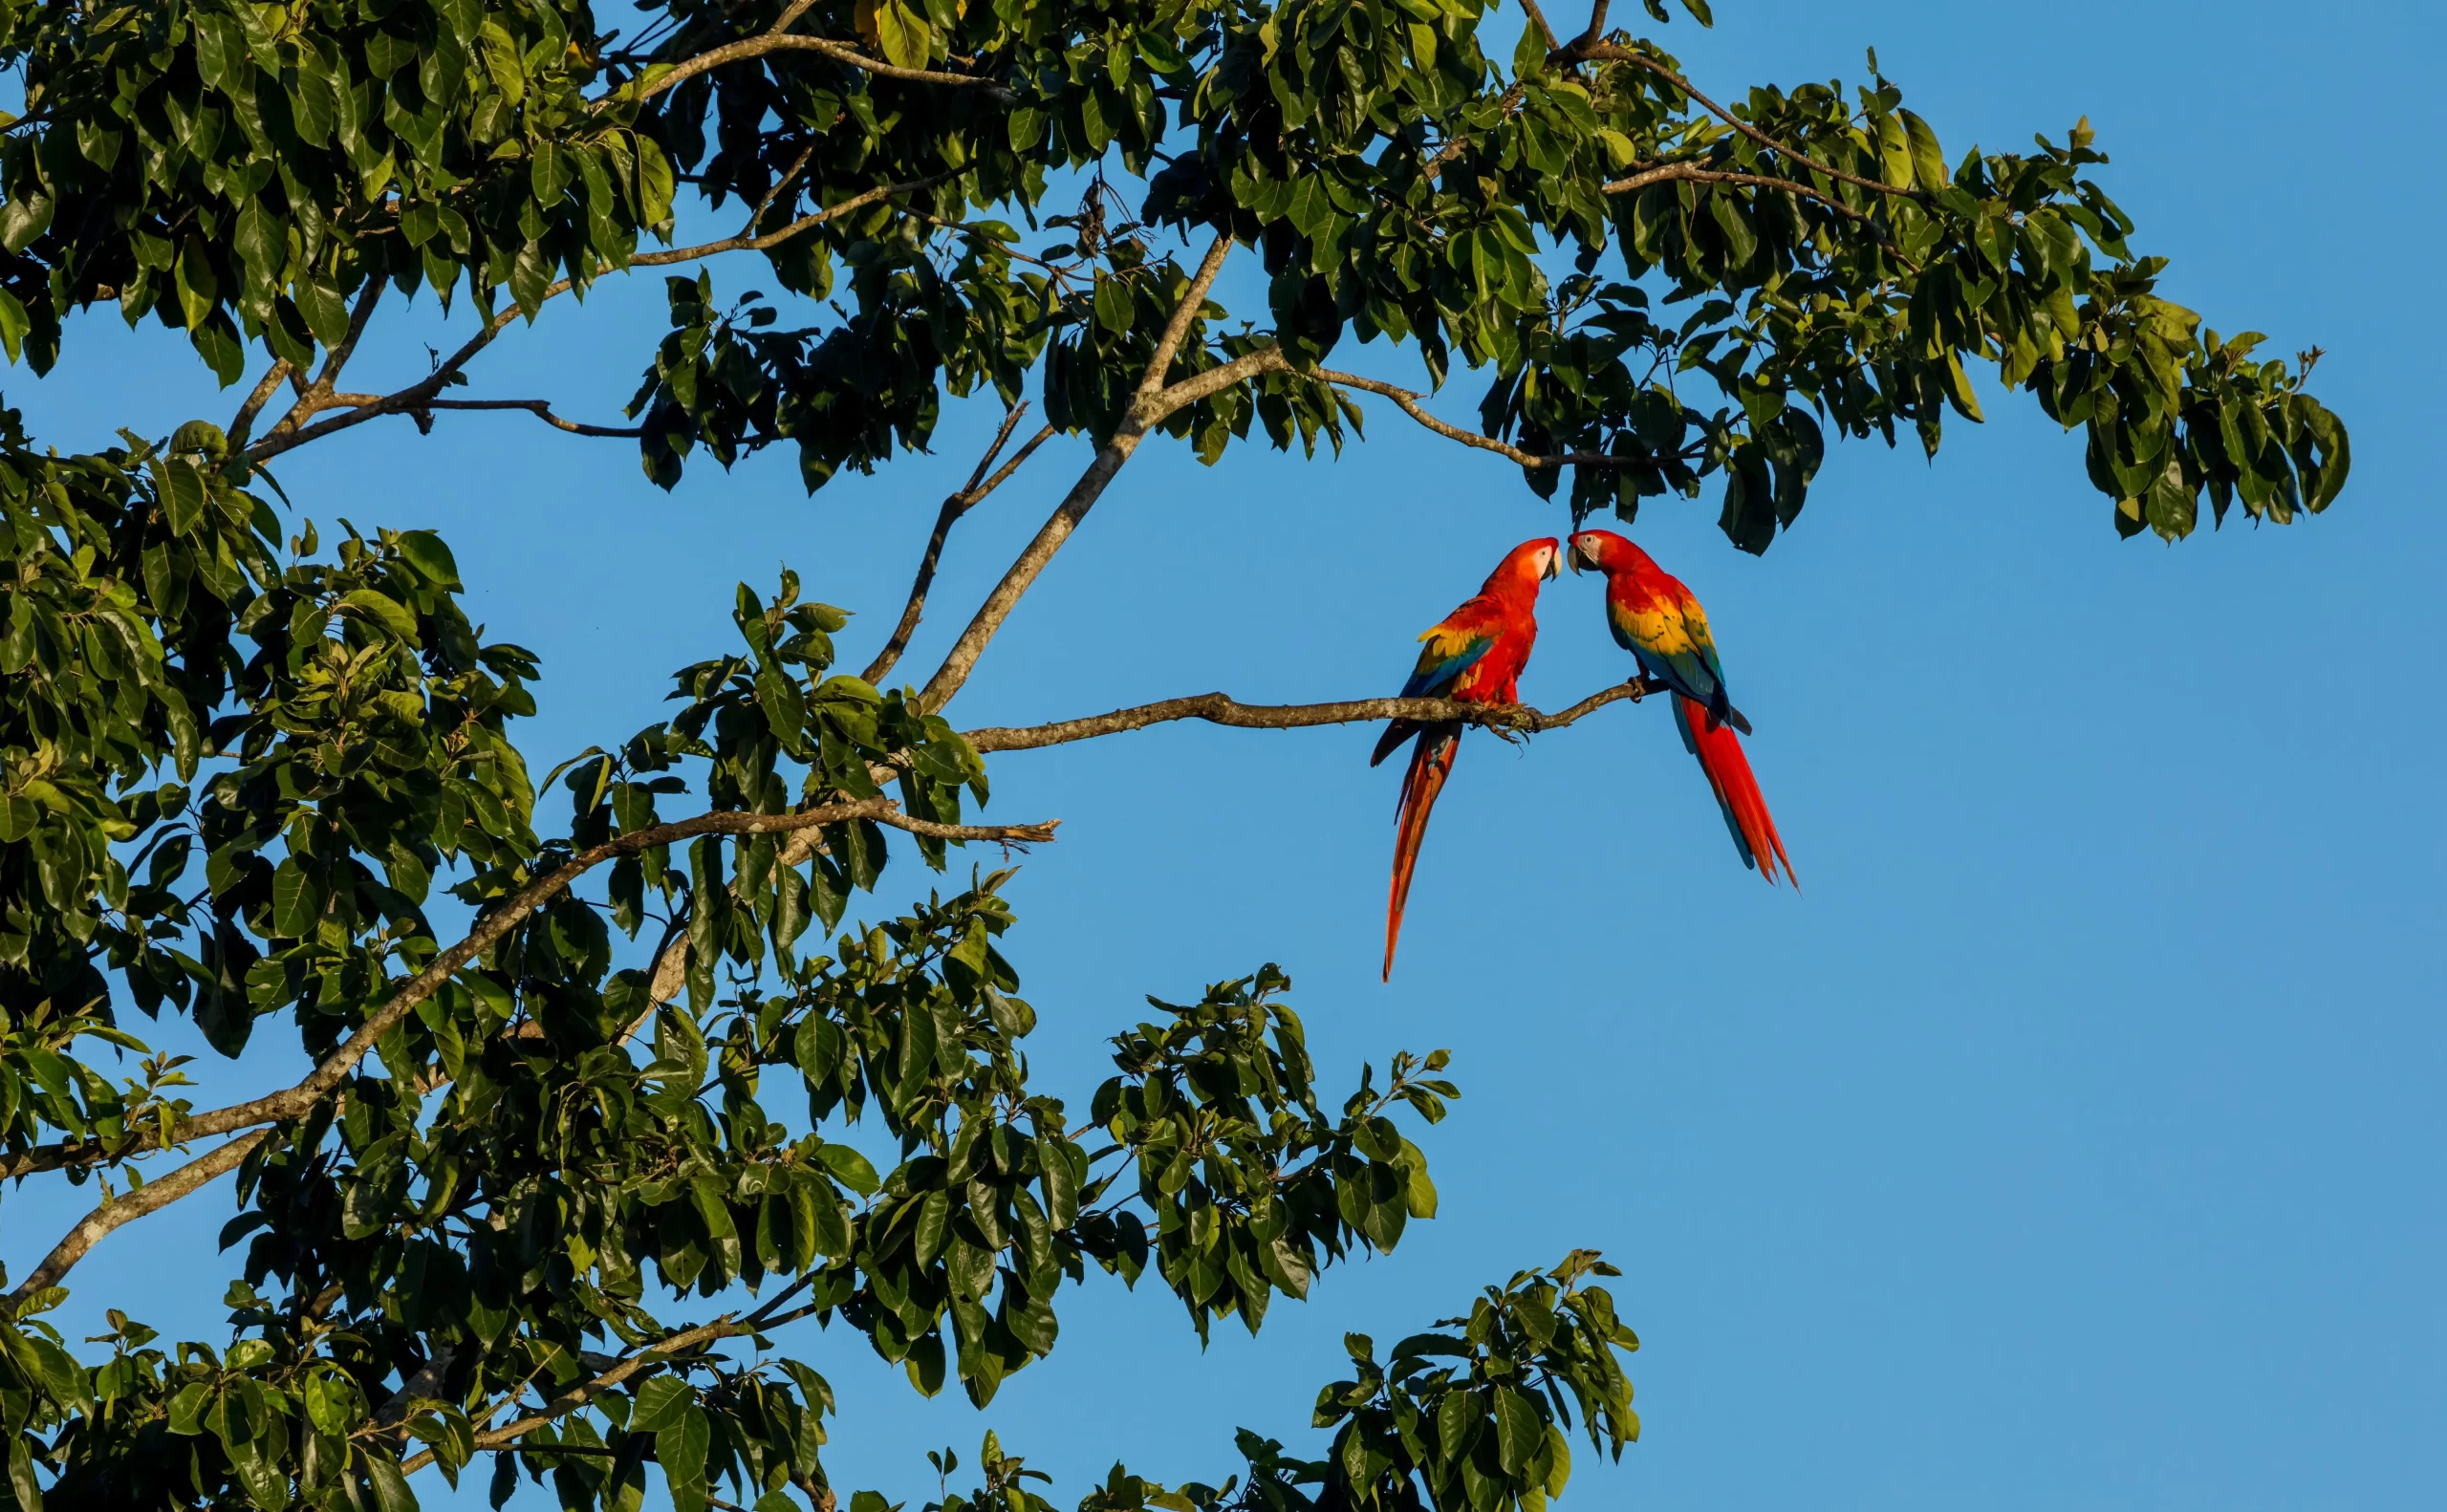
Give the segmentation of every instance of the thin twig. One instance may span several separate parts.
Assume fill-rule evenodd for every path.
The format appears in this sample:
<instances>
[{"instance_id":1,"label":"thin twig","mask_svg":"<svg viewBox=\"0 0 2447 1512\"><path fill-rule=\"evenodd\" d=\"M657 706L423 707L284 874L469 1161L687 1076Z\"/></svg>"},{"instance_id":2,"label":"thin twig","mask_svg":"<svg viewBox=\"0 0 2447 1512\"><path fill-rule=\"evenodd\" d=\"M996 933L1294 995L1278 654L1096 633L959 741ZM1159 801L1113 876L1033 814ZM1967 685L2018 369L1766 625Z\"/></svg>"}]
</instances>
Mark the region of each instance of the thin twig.
<instances>
[{"instance_id":1,"label":"thin twig","mask_svg":"<svg viewBox=\"0 0 2447 1512\"><path fill-rule=\"evenodd\" d=\"M1016 471L1039 446L1058 433L1050 423L1025 443L1004 467L988 477L988 471L1016 425L1029 406L1024 400L1007 413L993 441L964 486L944 499L917 571L904 609L888 640L861 676L872 686L877 686L899 661L919 623L947 538L954 524Z\"/></svg>"},{"instance_id":2,"label":"thin twig","mask_svg":"<svg viewBox=\"0 0 2447 1512\"><path fill-rule=\"evenodd\" d=\"M454 375L516 319L521 310L513 304L489 319L480 331L421 381L387 396L354 396L368 401L350 406L345 413L301 426L301 421L323 409L339 407L342 401L327 392L303 398L273 432L246 450L250 461L264 461L307 443L383 416L446 406L433 402ZM689 247L636 254L629 261L629 267L652 267L689 262L733 250L766 250L782 244L817 226L896 195L933 186L958 177L964 169L952 169L911 181L873 188L763 235L742 235ZM574 281L565 277L549 286L539 297L539 304L573 289Z\"/></svg>"},{"instance_id":3,"label":"thin twig","mask_svg":"<svg viewBox=\"0 0 2447 1512\"><path fill-rule=\"evenodd\" d=\"M758 201L741 234L754 235L765 214L788 187L794 182L812 161L816 145L812 140L801 152L793 163Z\"/></svg>"},{"instance_id":4,"label":"thin twig","mask_svg":"<svg viewBox=\"0 0 2447 1512\"><path fill-rule=\"evenodd\" d=\"M444 410L524 410L531 413L556 428L576 435L604 438L638 438L643 435L642 427L612 427L570 421L555 414L545 400L432 400L421 406L423 411Z\"/></svg>"},{"instance_id":5,"label":"thin twig","mask_svg":"<svg viewBox=\"0 0 2447 1512\"><path fill-rule=\"evenodd\" d=\"M1695 162L1678 162L1652 166L1600 185L1600 191L1609 195L1634 192L1658 183L1681 181L1708 184L1722 183L1785 189L1829 206L1839 214L1853 221L1868 224L1871 217L1835 197L1809 184L1789 180L1733 171L1710 169Z\"/></svg>"},{"instance_id":6,"label":"thin twig","mask_svg":"<svg viewBox=\"0 0 2447 1512\"><path fill-rule=\"evenodd\" d=\"M1629 62L1647 70L1669 82L1744 137L1782 155L1801 166L1839 182L1882 194L1921 201L1928 197L1920 190L1900 187L1834 168L1766 134L1700 92L1686 77L1639 49L1584 39L1575 42L1566 54L1572 59Z\"/></svg>"},{"instance_id":7,"label":"thin twig","mask_svg":"<svg viewBox=\"0 0 2447 1512\"><path fill-rule=\"evenodd\" d=\"M1597 692L1552 715L1523 705L1485 705L1436 699L1381 698L1310 704L1279 705L1245 704L1221 692L1177 698L1088 717L1026 727L989 727L964 732L964 736L980 753L1038 748L1140 729L1155 724L1183 720L1199 720L1238 728L1291 729L1332 724L1405 720L1422 724L1462 723L1504 731L1534 734L1563 728L1611 703L1664 691L1664 683L1636 679Z\"/></svg>"},{"instance_id":8,"label":"thin twig","mask_svg":"<svg viewBox=\"0 0 2447 1512\"><path fill-rule=\"evenodd\" d=\"M776 34L769 32L700 54L636 92L632 98L642 101L717 67L788 51L812 52L880 77L980 90L999 103L1010 104L1018 97L998 80L976 76L901 67L867 56L844 43L818 37Z\"/></svg>"},{"instance_id":9,"label":"thin twig","mask_svg":"<svg viewBox=\"0 0 2447 1512\"><path fill-rule=\"evenodd\" d=\"M1332 370L1318 369L1303 375L1333 385L1357 389L1392 399L1407 415L1428 429L1461 443L1501 455L1527 469L1539 470L1570 466L1617 467L1654 465L1662 459L1655 453L1623 454L1581 452L1549 455L1529 453L1499 440L1462 429L1429 413L1418 401L1426 397L1384 381Z\"/></svg>"},{"instance_id":10,"label":"thin twig","mask_svg":"<svg viewBox=\"0 0 2447 1512\"><path fill-rule=\"evenodd\" d=\"M549 1401L535 1413L497 1429L474 1435L474 1446L481 1451L498 1449L513 1443L520 1436L575 1411L596 1395L655 1366L668 1364L674 1355L728 1338L751 1334L804 1314L807 1309L776 1317L782 1304L811 1285L820 1272L811 1268L746 1317L727 1313L706 1324L676 1332L610 1365L597 1375ZM401 1474L413 1474L433 1462L433 1452L428 1450L401 1463Z\"/></svg>"}]
</instances>

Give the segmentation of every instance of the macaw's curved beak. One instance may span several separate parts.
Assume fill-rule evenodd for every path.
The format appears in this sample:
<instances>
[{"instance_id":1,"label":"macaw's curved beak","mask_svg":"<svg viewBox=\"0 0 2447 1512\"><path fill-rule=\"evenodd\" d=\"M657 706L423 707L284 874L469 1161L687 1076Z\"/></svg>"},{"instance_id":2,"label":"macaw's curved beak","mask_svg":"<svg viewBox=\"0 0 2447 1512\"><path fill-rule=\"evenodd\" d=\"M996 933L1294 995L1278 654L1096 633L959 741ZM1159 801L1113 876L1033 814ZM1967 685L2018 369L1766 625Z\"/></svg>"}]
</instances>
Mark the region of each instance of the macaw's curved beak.
<instances>
[{"instance_id":1,"label":"macaw's curved beak","mask_svg":"<svg viewBox=\"0 0 2447 1512\"><path fill-rule=\"evenodd\" d=\"M1578 575L1585 566L1594 566L1587 561L1576 543L1568 542L1565 549L1565 554L1574 574Z\"/></svg>"},{"instance_id":2,"label":"macaw's curved beak","mask_svg":"<svg viewBox=\"0 0 2447 1512\"><path fill-rule=\"evenodd\" d=\"M1552 580L1560 575L1562 551L1549 556L1541 580Z\"/></svg>"}]
</instances>

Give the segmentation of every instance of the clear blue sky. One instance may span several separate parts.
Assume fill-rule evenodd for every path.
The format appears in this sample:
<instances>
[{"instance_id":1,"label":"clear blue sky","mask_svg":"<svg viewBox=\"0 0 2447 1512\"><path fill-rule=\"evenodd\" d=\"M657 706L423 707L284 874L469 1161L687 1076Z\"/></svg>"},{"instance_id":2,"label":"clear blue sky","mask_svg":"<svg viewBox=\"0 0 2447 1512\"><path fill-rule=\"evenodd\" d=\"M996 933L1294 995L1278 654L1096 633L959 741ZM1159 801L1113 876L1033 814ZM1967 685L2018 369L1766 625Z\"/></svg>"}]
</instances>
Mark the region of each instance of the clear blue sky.
<instances>
[{"instance_id":1,"label":"clear blue sky","mask_svg":"<svg viewBox=\"0 0 2447 1512\"><path fill-rule=\"evenodd\" d=\"M982 1416L955 1398L920 1407L847 1329L792 1341L843 1390L833 1477L919 1502L934 1492L920 1451L995 1428L1072 1502L1116 1456L1156 1479L1222 1478L1237 1424L1298 1443L1347 1328L1398 1336L1511 1272L1590 1244L1619 1263L1645 1437L1616 1468L1584 1455L1567 1506L1903 1509L2434 1507L2444 1504L2447 1047L2437 651L2447 641L2429 290L2441 212L2412 164L2437 133L2441 29L2429 7L2133 1L2101 11L1938 3L1719 0L1719 29L1666 33L1704 88L1858 76L1867 44L1955 155L2092 119L2140 248L2176 259L2163 290L2219 327L2327 349L2316 390L2353 428L2355 478L2328 516L2293 527L2119 543L2071 439L1982 378L1989 426L1954 425L1938 463L1858 443L1835 449L1798 528L1759 561L1716 533L1713 502L1653 504L1635 533L1705 599L1755 739L1751 753L1808 891L1770 890L1743 870L1661 708L1624 706L1519 750L1472 735L1429 836L1395 984L1375 982L1397 771L1366 767L1372 728L1258 734L1187 725L995 762L995 816L1068 821L1015 886L1041 1079L1084 1099L1144 991L1177 998L1272 959L1289 970L1330 1083L1397 1048L1450 1047L1467 1097L1426 1145L1444 1204L1392 1258L1328 1275L1312 1302L1202 1353L1170 1298L1094 1285L1067 1304L1062 1347ZM1465 595L1509 545L1565 525L1509 468L1372 410L1372 440L1334 464L1247 453L1208 471L1161 443L1141 453L1011 622L953 710L962 724L1028 723L1212 687L1268 702L1392 692L1418 632ZM444 530L493 634L541 650L548 671L531 748L549 761L654 718L668 669L725 642L730 584L795 567L813 594L864 612L847 645L861 658L890 621L937 501L965 474L990 416L949 423L940 452L805 499L781 456L654 491L625 443L552 437L518 415L379 424L298 454L281 478L307 514ZM128 337L106 313L78 326L51 382L9 375L37 436L65 449L231 407L160 332ZM660 330L660 282L642 278L500 342L470 389L611 419ZM80 1308L140 1291L157 1327L212 1333L226 1190L106 1243L79 1273ZM1063 443L962 527L910 670L921 674L1085 458ZM1624 675L1592 580L1550 586L1525 697L1551 708ZM68 1210L31 1192L9 1198L7 1258L19 1266ZM398 332L359 360L364 381L423 372L422 333ZM1337 364L1398 376L1400 357L1353 346ZM1466 421L1478 390L1462 383L1438 407Z\"/></svg>"}]
</instances>

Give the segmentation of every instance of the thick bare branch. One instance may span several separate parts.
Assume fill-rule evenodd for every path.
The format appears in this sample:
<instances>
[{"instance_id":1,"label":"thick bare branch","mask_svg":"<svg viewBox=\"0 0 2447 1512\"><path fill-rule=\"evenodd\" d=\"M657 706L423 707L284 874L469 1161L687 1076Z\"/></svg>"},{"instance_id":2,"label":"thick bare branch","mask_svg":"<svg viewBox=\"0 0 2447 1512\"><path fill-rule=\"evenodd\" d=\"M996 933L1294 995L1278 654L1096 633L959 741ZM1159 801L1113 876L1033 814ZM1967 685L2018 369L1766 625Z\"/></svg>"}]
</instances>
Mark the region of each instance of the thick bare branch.
<instances>
[{"instance_id":1,"label":"thick bare branch","mask_svg":"<svg viewBox=\"0 0 2447 1512\"><path fill-rule=\"evenodd\" d=\"M1228 231L1218 233L1158 341L1150 360L1136 390L1142 399L1162 390L1171 366L1189 329L1199 316L1206 296L1233 245Z\"/></svg>"},{"instance_id":2,"label":"thick bare branch","mask_svg":"<svg viewBox=\"0 0 2447 1512\"><path fill-rule=\"evenodd\" d=\"M1218 233L1161 335L1137 387L1136 400L1112 437L986 598L920 695L920 707L928 712L940 710L964 684L985 647L1014 607L1094 505L1155 422L1180 404L1164 404L1172 394L1210 376L1203 374L1167 391L1161 382L1233 245L1229 231Z\"/></svg>"},{"instance_id":3,"label":"thick bare branch","mask_svg":"<svg viewBox=\"0 0 2447 1512\"><path fill-rule=\"evenodd\" d=\"M179 1119L171 1134L175 1144L301 1117L336 1088L383 1036L453 976L588 872L609 860L704 834L789 834L848 820L869 820L928 838L1024 845L1051 841L1060 821L984 826L947 825L907 816L888 798L872 798L780 813L715 812L631 832L577 853L556 870L531 882L481 919L470 932L404 982L349 1037L297 1084L271 1094ZM84 1141L35 1148L13 1156L11 1175L128 1157L162 1147L156 1134L132 1143ZM178 1179L191 1165L143 1188L146 1193Z\"/></svg>"},{"instance_id":4,"label":"thick bare branch","mask_svg":"<svg viewBox=\"0 0 2447 1512\"><path fill-rule=\"evenodd\" d=\"M272 365L235 415L226 434L232 448L243 448L246 444L255 420L283 381L289 378L292 371L292 364L285 358L278 358Z\"/></svg>"},{"instance_id":5,"label":"thick bare branch","mask_svg":"<svg viewBox=\"0 0 2447 1512\"><path fill-rule=\"evenodd\" d=\"M1592 6L1589 23L1573 45L1575 50L1596 46L1602 35L1609 10L1609 0L1596 0Z\"/></svg>"},{"instance_id":6,"label":"thick bare branch","mask_svg":"<svg viewBox=\"0 0 2447 1512\"><path fill-rule=\"evenodd\" d=\"M35 1294L57 1284L101 1239L119 1227L180 1199L238 1166L271 1132L260 1129L227 1142L159 1178L106 1200L71 1229L43 1260L7 1297L11 1312Z\"/></svg>"},{"instance_id":7,"label":"thick bare branch","mask_svg":"<svg viewBox=\"0 0 2447 1512\"><path fill-rule=\"evenodd\" d=\"M862 680L877 687L898 662L919 623L951 528L964 515L1008 479L1040 446L1059 432L1050 424L1040 429L999 471L987 473L1029 405L1025 400L1010 410L967 484L943 501L913 582L904 609L888 640L862 674Z\"/></svg>"},{"instance_id":8,"label":"thick bare branch","mask_svg":"<svg viewBox=\"0 0 2447 1512\"><path fill-rule=\"evenodd\" d=\"M1152 425L1176 411L1251 378L1269 373L1286 373L1295 371L1279 347L1271 344L1192 376L1142 400L1146 423Z\"/></svg>"},{"instance_id":9,"label":"thick bare branch","mask_svg":"<svg viewBox=\"0 0 2447 1512\"><path fill-rule=\"evenodd\" d=\"M1405 720L1420 723L1462 723L1508 732L1536 733L1562 728L1613 702L1664 691L1664 685L1644 678L1601 690L1552 715L1521 705L1481 705L1436 699L1381 698L1299 705L1244 704L1220 692L1178 698L1078 719L1028 727L990 727L964 732L964 737L979 752L1033 749L1140 729L1164 723L1194 719L1243 729L1290 729L1331 724Z\"/></svg>"}]
</instances>

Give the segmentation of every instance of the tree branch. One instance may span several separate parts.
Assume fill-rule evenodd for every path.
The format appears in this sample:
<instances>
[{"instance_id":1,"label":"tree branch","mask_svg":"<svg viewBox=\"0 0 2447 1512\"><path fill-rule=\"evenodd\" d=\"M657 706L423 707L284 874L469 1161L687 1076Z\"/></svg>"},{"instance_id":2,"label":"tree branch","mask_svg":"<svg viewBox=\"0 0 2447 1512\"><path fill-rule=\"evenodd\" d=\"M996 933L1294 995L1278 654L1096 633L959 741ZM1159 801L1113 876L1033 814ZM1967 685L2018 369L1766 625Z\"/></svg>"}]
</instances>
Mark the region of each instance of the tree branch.
<instances>
[{"instance_id":1,"label":"tree branch","mask_svg":"<svg viewBox=\"0 0 2447 1512\"><path fill-rule=\"evenodd\" d=\"M1657 183L1679 181L1713 184L1725 183L1786 189L1822 204L1848 219L1869 225L1870 216L1812 185L1790 180L1729 171L1708 169L1695 162L1678 162L1653 166L1601 185L1600 191L1609 195L1633 192Z\"/></svg>"},{"instance_id":2,"label":"tree branch","mask_svg":"<svg viewBox=\"0 0 2447 1512\"><path fill-rule=\"evenodd\" d=\"M236 1167L270 1136L271 1130L259 1129L226 1143L153 1181L104 1201L68 1232L42 1262L7 1296L11 1315L30 1298L55 1285L101 1240L114 1230L177 1201Z\"/></svg>"},{"instance_id":3,"label":"tree branch","mask_svg":"<svg viewBox=\"0 0 2447 1512\"><path fill-rule=\"evenodd\" d=\"M1546 455L1529 453L1499 440L1462 429L1429 413L1418 401L1426 397L1384 381L1320 368L1303 376L1333 385L1354 388L1392 399L1408 415L1428 429L1461 443L1505 457L1525 468L1543 469L1580 465L1609 467L1654 464L1660 460L1657 453L1617 454L1584 452Z\"/></svg>"},{"instance_id":4,"label":"tree branch","mask_svg":"<svg viewBox=\"0 0 2447 1512\"><path fill-rule=\"evenodd\" d=\"M1018 96L997 80L976 76L901 67L865 55L845 43L818 37L782 34L769 32L708 51L685 61L639 91L634 97L640 102L715 68L781 52L809 51L880 77L914 82L979 89L1000 104L1015 103Z\"/></svg>"},{"instance_id":5,"label":"tree branch","mask_svg":"<svg viewBox=\"0 0 2447 1512\"><path fill-rule=\"evenodd\" d=\"M754 1326L738 1320L736 1314L725 1314L710 1322L667 1336L653 1347L627 1357L600 1374L548 1401L536 1412L497 1429L476 1435L473 1443L478 1450L493 1450L511 1444L521 1435L546 1425L584 1406L596 1396L656 1365L667 1363L671 1355L752 1330ZM402 1476L416 1473L435 1462L436 1453L429 1448L400 1463Z\"/></svg>"},{"instance_id":6,"label":"tree branch","mask_svg":"<svg viewBox=\"0 0 2447 1512\"><path fill-rule=\"evenodd\" d=\"M310 391L270 435L245 451L249 461L261 462L314 440L383 416L447 407L483 407L466 401L437 402L436 398L465 365L519 317L520 310L514 304L489 319L485 327L420 381L387 396L354 396L367 400L348 407L346 412L307 425L300 423L321 410L339 407L344 401L330 393L327 381L337 370L329 367L317 392ZM908 182L878 186L762 235L741 235L689 247L640 253L630 258L628 267L654 267L688 262L734 250L764 250L782 244L817 226L896 195L932 186L960 176L966 169L952 169ZM562 278L547 288L538 301L548 301L574 288L573 279Z\"/></svg>"},{"instance_id":7,"label":"tree branch","mask_svg":"<svg viewBox=\"0 0 2447 1512\"><path fill-rule=\"evenodd\" d=\"M1679 162L1650 166L1623 179L1601 184L1601 193L1611 194L1632 192L1659 182L1723 183L1784 189L1826 205L1839 215L1868 227L1874 242L1914 273L1921 271L1920 265L1905 254L1870 216L1815 186L1791 180L1704 168L1693 162Z\"/></svg>"},{"instance_id":8,"label":"tree branch","mask_svg":"<svg viewBox=\"0 0 2447 1512\"><path fill-rule=\"evenodd\" d=\"M278 358L272 365L237 412L226 433L232 448L244 448L255 420L276 391L280 383L289 378L292 370L292 365L286 358Z\"/></svg>"},{"instance_id":9,"label":"tree branch","mask_svg":"<svg viewBox=\"0 0 2447 1512\"><path fill-rule=\"evenodd\" d=\"M1177 411L1251 378L1269 373L1290 373L1296 371L1276 344L1270 344L1192 376L1145 400L1146 422L1151 425Z\"/></svg>"},{"instance_id":10,"label":"tree branch","mask_svg":"<svg viewBox=\"0 0 2447 1512\"><path fill-rule=\"evenodd\" d=\"M1664 683L1641 678L1599 691L1552 715L1523 705L1482 705L1437 699L1381 698L1310 704L1280 705L1245 704L1220 692L1178 698L1078 719L1028 727L990 727L964 732L964 736L979 752L1033 749L1140 729L1159 724L1193 719L1238 728L1288 729L1332 724L1407 720L1418 723L1460 723L1508 732L1535 734L1565 727L1609 704L1664 691Z\"/></svg>"},{"instance_id":11,"label":"tree branch","mask_svg":"<svg viewBox=\"0 0 2447 1512\"><path fill-rule=\"evenodd\" d=\"M986 475L1029 404L1024 400L1009 411L965 486L943 500L899 619L883 648L861 675L863 680L876 687L899 661L922 616L923 607L952 526L1018 469L1039 446L1058 433L1050 423L1035 434L999 471Z\"/></svg>"},{"instance_id":12,"label":"tree branch","mask_svg":"<svg viewBox=\"0 0 2447 1512\"><path fill-rule=\"evenodd\" d=\"M530 412L558 429L581 436L607 438L639 438L643 433L641 427L612 427L569 421L552 412L547 400L433 400L425 402L418 413L428 413L435 410L522 410Z\"/></svg>"},{"instance_id":13,"label":"tree branch","mask_svg":"<svg viewBox=\"0 0 2447 1512\"><path fill-rule=\"evenodd\" d=\"M125 1159L164 1146L300 1117L338 1086L382 1037L459 970L478 958L536 910L569 889L584 874L609 860L704 834L785 834L860 818L930 838L1022 845L1052 841L1059 820L1011 825L947 825L905 815L891 799L871 798L780 813L713 812L628 833L577 853L555 870L534 880L483 918L468 934L406 981L303 1080L281 1091L179 1119L166 1142L154 1133L132 1141L78 1141L20 1152L0 1176L60 1168L102 1158ZM119 1200L127 1201L164 1188L223 1153L217 1152ZM135 1217L174 1199L218 1172L210 1172L129 1217ZM127 1220L121 1219L97 1231L96 1238Z\"/></svg>"},{"instance_id":14,"label":"tree branch","mask_svg":"<svg viewBox=\"0 0 2447 1512\"><path fill-rule=\"evenodd\" d=\"M791 165L758 201L740 235L754 235L766 213L811 162L816 149L816 142L811 141L801 152Z\"/></svg>"},{"instance_id":15,"label":"tree branch","mask_svg":"<svg viewBox=\"0 0 2447 1512\"><path fill-rule=\"evenodd\" d=\"M1596 41L1586 35L1561 54L1558 61L1618 61L1635 64L1668 81L1740 134L1783 156L1806 169L1873 192L1925 202L1927 196L1920 190L1900 187L1852 174L1818 161L1758 129L1702 93L1675 70L1638 49Z\"/></svg>"},{"instance_id":16,"label":"tree branch","mask_svg":"<svg viewBox=\"0 0 2447 1512\"><path fill-rule=\"evenodd\" d=\"M1164 403L1173 394L1213 375L1201 375L1166 391L1162 380L1234 243L1228 230L1219 231L1157 344L1131 406L1111 438L986 598L920 695L919 705L925 712L939 711L964 684L985 648L1020 599L1091 508L1158 419L1180 405Z\"/></svg>"},{"instance_id":17,"label":"tree branch","mask_svg":"<svg viewBox=\"0 0 2447 1512\"><path fill-rule=\"evenodd\" d=\"M520 1436L577 1410L597 1394L618 1385L649 1368L669 1363L673 1355L727 1338L753 1333L801 1314L775 1317L782 1304L807 1287L818 1273L811 1268L747 1316L726 1313L707 1323L667 1335L653 1345L611 1364L598 1374L546 1403L535 1413L495 1429L476 1434L473 1443L478 1450L496 1450L510 1444ZM413 1474L435 1461L430 1449L401 1463L401 1474Z\"/></svg>"},{"instance_id":18,"label":"tree branch","mask_svg":"<svg viewBox=\"0 0 2447 1512\"><path fill-rule=\"evenodd\" d=\"M1541 33L1551 53L1560 50L1562 46L1556 32L1546 17L1536 0L1521 0L1525 10Z\"/></svg>"},{"instance_id":19,"label":"tree branch","mask_svg":"<svg viewBox=\"0 0 2447 1512\"><path fill-rule=\"evenodd\" d=\"M321 372L309 383L304 382L302 372L292 372L298 398L273 428L266 443L291 432L327 404L338 376L352 356L376 306L389 285L387 274L376 273L371 277L351 313L349 327L338 346L329 351Z\"/></svg>"},{"instance_id":20,"label":"tree branch","mask_svg":"<svg viewBox=\"0 0 2447 1512\"><path fill-rule=\"evenodd\" d=\"M1595 46L1602 34L1609 11L1609 0L1596 0L1592 6L1589 23L1573 45L1575 51Z\"/></svg>"}]
</instances>

